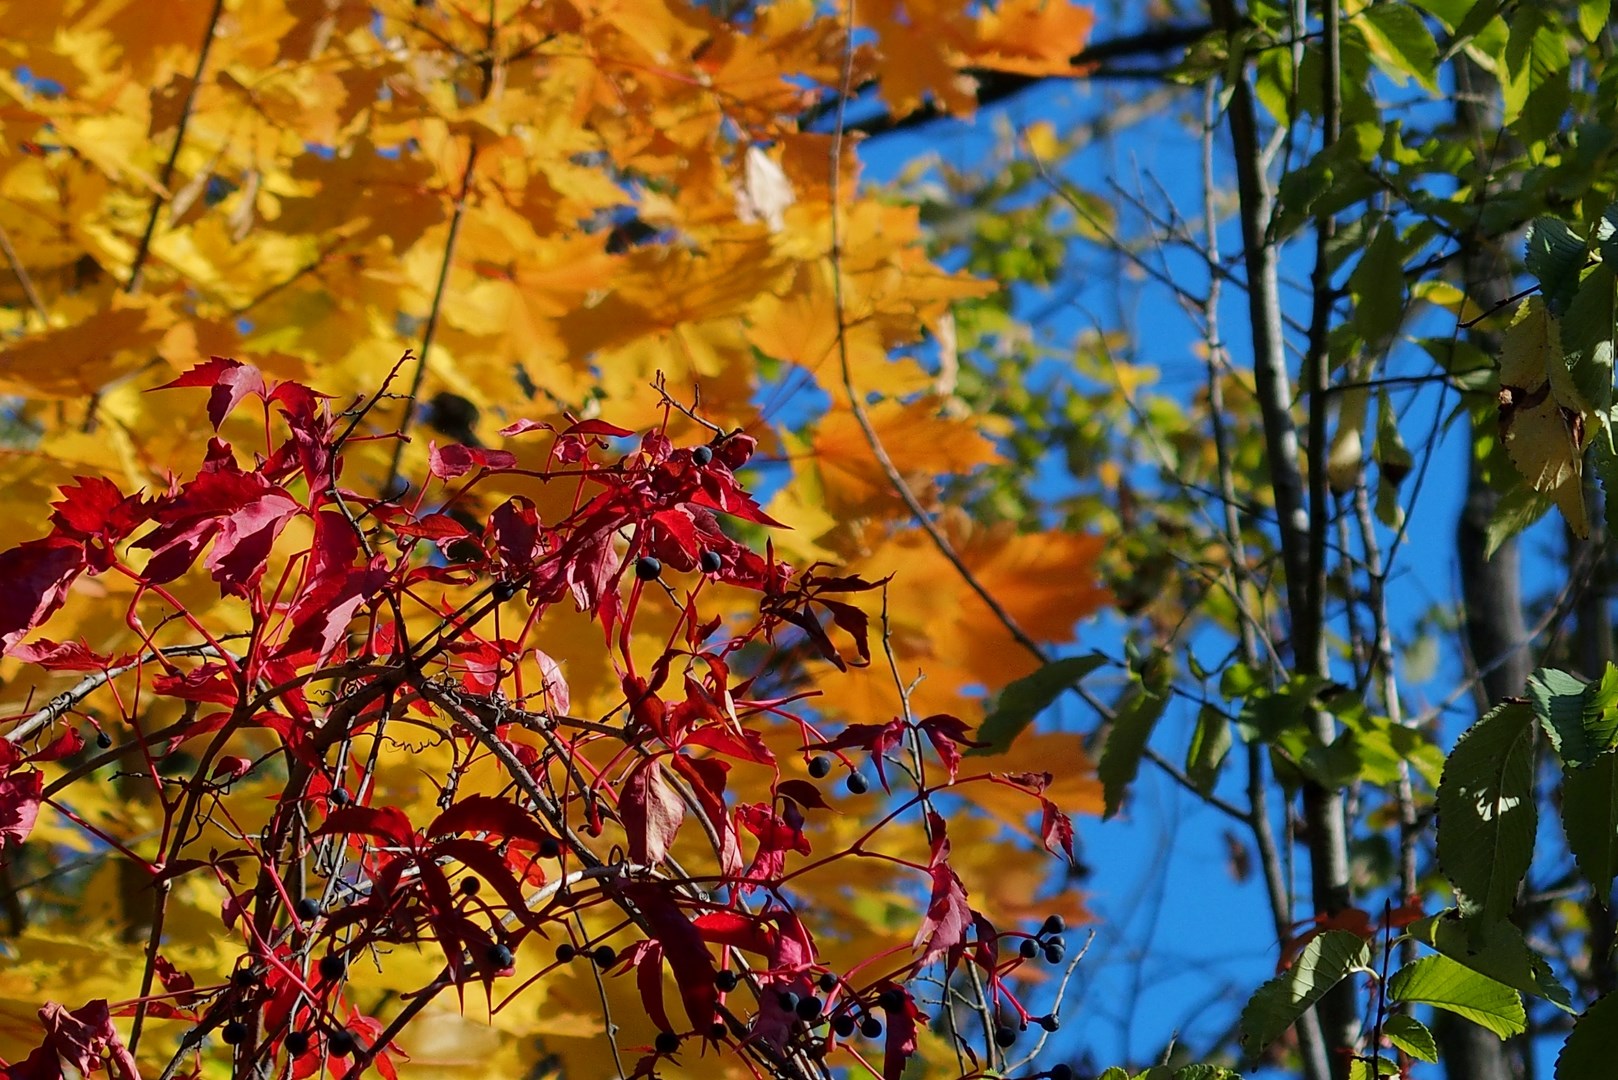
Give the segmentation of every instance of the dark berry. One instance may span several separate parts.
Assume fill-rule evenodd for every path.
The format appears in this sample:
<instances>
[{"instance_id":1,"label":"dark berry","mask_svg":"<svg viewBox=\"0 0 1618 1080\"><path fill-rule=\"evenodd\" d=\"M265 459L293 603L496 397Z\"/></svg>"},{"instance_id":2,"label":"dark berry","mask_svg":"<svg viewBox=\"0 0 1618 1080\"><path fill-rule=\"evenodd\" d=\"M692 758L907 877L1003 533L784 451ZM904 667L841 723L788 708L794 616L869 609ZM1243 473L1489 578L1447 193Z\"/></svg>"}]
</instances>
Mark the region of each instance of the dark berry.
<instances>
[{"instance_id":1,"label":"dark berry","mask_svg":"<svg viewBox=\"0 0 1618 1080\"><path fill-rule=\"evenodd\" d=\"M554 858L560 855L561 849L559 842L554 838L548 837L541 841L538 847L538 853L541 858Z\"/></svg>"},{"instance_id":2,"label":"dark berry","mask_svg":"<svg viewBox=\"0 0 1618 1080\"><path fill-rule=\"evenodd\" d=\"M664 1031L657 1034L654 1044L654 1048L657 1053L663 1055L671 1055L678 1050L680 1043L680 1037L672 1032Z\"/></svg>"},{"instance_id":3,"label":"dark berry","mask_svg":"<svg viewBox=\"0 0 1618 1080\"><path fill-rule=\"evenodd\" d=\"M739 983L739 978L735 972L727 970L720 970L715 977L715 986L722 992L730 992L735 990Z\"/></svg>"},{"instance_id":4,"label":"dark berry","mask_svg":"<svg viewBox=\"0 0 1618 1080\"><path fill-rule=\"evenodd\" d=\"M792 991L782 991L778 993L778 1001L782 1009L789 1012L795 1012L800 1004L800 999L799 995Z\"/></svg>"},{"instance_id":5,"label":"dark berry","mask_svg":"<svg viewBox=\"0 0 1618 1080\"><path fill-rule=\"evenodd\" d=\"M1050 1080L1074 1080L1075 1076L1073 1068L1069 1065L1065 1063L1059 1063L1048 1070L1046 1074Z\"/></svg>"},{"instance_id":6,"label":"dark berry","mask_svg":"<svg viewBox=\"0 0 1618 1080\"><path fill-rule=\"evenodd\" d=\"M710 446L697 446L692 453L694 463L699 467L706 466L713 460L713 452Z\"/></svg>"},{"instance_id":7,"label":"dark berry","mask_svg":"<svg viewBox=\"0 0 1618 1080\"><path fill-rule=\"evenodd\" d=\"M708 574L718 573L722 566L722 559L718 552L710 550L705 550L701 553L699 561L702 572Z\"/></svg>"},{"instance_id":8,"label":"dark berry","mask_svg":"<svg viewBox=\"0 0 1618 1080\"><path fill-rule=\"evenodd\" d=\"M1054 965L1061 964L1065 956L1065 947L1061 941L1052 941L1044 947L1044 957L1047 963Z\"/></svg>"},{"instance_id":9,"label":"dark berry","mask_svg":"<svg viewBox=\"0 0 1618 1080\"><path fill-rule=\"evenodd\" d=\"M819 978L817 984L823 992L829 992L836 988L839 982L837 975L831 972L825 972Z\"/></svg>"},{"instance_id":10,"label":"dark berry","mask_svg":"<svg viewBox=\"0 0 1618 1080\"><path fill-rule=\"evenodd\" d=\"M657 558L650 556L641 556L635 564L635 575L642 581L654 581L661 575L662 564Z\"/></svg>"},{"instance_id":11,"label":"dark berry","mask_svg":"<svg viewBox=\"0 0 1618 1080\"><path fill-rule=\"evenodd\" d=\"M714 1022L710 1028L709 1037L714 1040L721 1040L727 1036L728 1030L723 1022Z\"/></svg>"},{"instance_id":12,"label":"dark berry","mask_svg":"<svg viewBox=\"0 0 1618 1080\"><path fill-rule=\"evenodd\" d=\"M555 953L556 960L561 963L567 963L572 961L576 957L577 953L575 946L570 943L564 942L557 946Z\"/></svg>"},{"instance_id":13,"label":"dark berry","mask_svg":"<svg viewBox=\"0 0 1618 1080\"><path fill-rule=\"evenodd\" d=\"M232 977L234 983L237 987L246 988L254 986L259 980L259 973L249 968L235 970Z\"/></svg>"},{"instance_id":14,"label":"dark berry","mask_svg":"<svg viewBox=\"0 0 1618 1080\"><path fill-rule=\"evenodd\" d=\"M825 755L817 755L808 762L808 773L812 778L819 779L826 777L830 773L832 766L832 761L830 757Z\"/></svg>"},{"instance_id":15,"label":"dark berry","mask_svg":"<svg viewBox=\"0 0 1618 1080\"><path fill-rule=\"evenodd\" d=\"M856 1026L853 1017L847 1014L840 1014L832 1022L832 1031L840 1038L848 1038L852 1036Z\"/></svg>"},{"instance_id":16,"label":"dark berry","mask_svg":"<svg viewBox=\"0 0 1618 1080\"><path fill-rule=\"evenodd\" d=\"M1037 1022L1041 1028L1047 1032L1054 1032L1058 1030L1059 1026L1059 1022L1054 1015L1038 1017Z\"/></svg>"},{"instance_id":17,"label":"dark berry","mask_svg":"<svg viewBox=\"0 0 1618 1080\"><path fill-rule=\"evenodd\" d=\"M512 966L514 962L514 955L510 947L502 943L494 943L487 949L487 957L492 967L503 970Z\"/></svg>"},{"instance_id":18,"label":"dark berry","mask_svg":"<svg viewBox=\"0 0 1618 1080\"><path fill-rule=\"evenodd\" d=\"M308 1051L310 1043L308 1034L300 1031L292 1031L285 1037L284 1046L290 1056L299 1057Z\"/></svg>"},{"instance_id":19,"label":"dark berry","mask_svg":"<svg viewBox=\"0 0 1618 1080\"><path fill-rule=\"evenodd\" d=\"M1059 934L1065 931L1066 927L1065 921L1060 915L1052 914L1045 919L1040 931L1040 936Z\"/></svg>"},{"instance_id":20,"label":"dark berry","mask_svg":"<svg viewBox=\"0 0 1618 1080\"><path fill-rule=\"evenodd\" d=\"M605 969L613 965L617 959L617 954L611 946L603 944L598 946L592 951L591 958L598 968Z\"/></svg>"},{"instance_id":21,"label":"dark berry","mask_svg":"<svg viewBox=\"0 0 1618 1080\"><path fill-rule=\"evenodd\" d=\"M318 917L321 913L321 906L318 900L311 897L299 898L295 905L295 912L298 918L303 921L309 921Z\"/></svg>"},{"instance_id":22,"label":"dark berry","mask_svg":"<svg viewBox=\"0 0 1618 1080\"><path fill-rule=\"evenodd\" d=\"M1040 946L1038 942L1032 938L1027 938L1022 940L1019 946L1019 955L1025 959L1032 959L1037 956L1040 950Z\"/></svg>"},{"instance_id":23,"label":"dark berry","mask_svg":"<svg viewBox=\"0 0 1618 1080\"><path fill-rule=\"evenodd\" d=\"M481 888L481 880L475 877L469 876L461 880L459 887L462 894L469 897L477 895Z\"/></svg>"},{"instance_id":24,"label":"dark berry","mask_svg":"<svg viewBox=\"0 0 1618 1080\"><path fill-rule=\"evenodd\" d=\"M855 795L861 795L865 793L869 790L869 783L860 773L852 773L846 780L845 785L848 791Z\"/></svg>"},{"instance_id":25,"label":"dark berry","mask_svg":"<svg viewBox=\"0 0 1618 1080\"><path fill-rule=\"evenodd\" d=\"M343 1057L353 1053L356 1048L356 1041L353 1035L345 1030L339 1030L332 1035L328 1042L328 1050L331 1055Z\"/></svg>"},{"instance_id":26,"label":"dark berry","mask_svg":"<svg viewBox=\"0 0 1618 1080\"><path fill-rule=\"evenodd\" d=\"M999 1026L994 1033L994 1043L1001 1048L1008 1048L1016 1042L1017 1032L1008 1026Z\"/></svg>"},{"instance_id":27,"label":"dark berry","mask_svg":"<svg viewBox=\"0 0 1618 1080\"><path fill-rule=\"evenodd\" d=\"M333 954L329 954L322 957L318 963L318 971L325 980L333 982L340 980L346 973L346 964L342 957Z\"/></svg>"},{"instance_id":28,"label":"dark berry","mask_svg":"<svg viewBox=\"0 0 1618 1080\"><path fill-rule=\"evenodd\" d=\"M874 1017L868 1017L860 1025L861 1034L867 1038L874 1039L880 1037L883 1031L883 1027L880 1021Z\"/></svg>"},{"instance_id":29,"label":"dark berry","mask_svg":"<svg viewBox=\"0 0 1618 1080\"><path fill-rule=\"evenodd\" d=\"M511 600L519 590L519 584L509 581L500 581L495 583L491 591L494 598L497 602L503 602Z\"/></svg>"},{"instance_id":30,"label":"dark berry","mask_svg":"<svg viewBox=\"0 0 1618 1080\"><path fill-rule=\"evenodd\" d=\"M897 988L891 987L882 991L878 998L878 1004L887 1011L898 1011L904 1009L905 999L905 993Z\"/></svg>"},{"instance_id":31,"label":"dark berry","mask_svg":"<svg viewBox=\"0 0 1618 1080\"><path fill-rule=\"evenodd\" d=\"M110 735L104 731L97 732L96 741L97 745L101 750L109 749L112 745L112 739Z\"/></svg>"},{"instance_id":32,"label":"dark berry","mask_svg":"<svg viewBox=\"0 0 1618 1080\"><path fill-rule=\"evenodd\" d=\"M798 1017L806 1022L813 1022L820 1016L823 1006L821 999L814 996L809 996L798 1001L794 1010Z\"/></svg>"},{"instance_id":33,"label":"dark berry","mask_svg":"<svg viewBox=\"0 0 1618 1080\"><path fill-rule=\"evenodd\" d=\"M221 1038L227 1045L237 1045L246 1039L248 1032L247 1026L239 1020L231 1020L225 1024L221 1030Z\"/></svg>"},{"instance_id":34,"label":"dark berry","mask_svg":"<svg viewBox=\"0 0 1618 1080\"><path fill-rule=\"evenodd\" d=\"M330 801L337 806L346 806L350 801L349 793L344 789L340 788L334 788L330 794Z\"/></svg>"}]
</instances>

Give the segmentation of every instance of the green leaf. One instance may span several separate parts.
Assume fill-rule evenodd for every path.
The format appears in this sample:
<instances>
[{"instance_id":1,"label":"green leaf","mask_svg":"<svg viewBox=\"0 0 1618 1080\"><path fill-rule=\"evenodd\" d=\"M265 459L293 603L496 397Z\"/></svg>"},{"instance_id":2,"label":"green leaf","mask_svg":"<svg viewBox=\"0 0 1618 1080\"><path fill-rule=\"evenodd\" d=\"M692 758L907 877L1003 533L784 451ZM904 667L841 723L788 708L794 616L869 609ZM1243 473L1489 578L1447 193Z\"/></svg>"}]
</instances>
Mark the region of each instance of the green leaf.
<instances>
[{"instance_id":1,"label":"green leaf","mask_svg":"<svg viewBox=\"0 0 1618 1080\"><path fill-rule=\"evenodd\" d=\"M1118 1066L1110 1067L1101 1074L1098 1080L1129 1080L1129 1075L1126 1070Z\"/></svg>"},{"instance_id":2,"label":"green leaf","mask_svg":"<svg viewBox=\"0 0 1618 1080\"><path fill-rule=\"evenodd\" d=\"M1586 242L1567 223L1556 217L1542 216L1532 220L1527 230L1525 246L1525 263L1528 270L1540 282L1543 295L1551 313L1559 315L1565 312L1579 283L1580 274L1587 259Z\"/></svg>"},{"instance_id":3,"label":"green leaf","mask_svg":"<svg viewBox=\"0 0 1618 1080\"><path fill-rule=\"evenodd\" d=\"M1197 724L1187 753L1186 774L1198 791L1205 795L1211 792L1217 780L1220 768L1232 744L1229 720L1214 706L1204 706L1199 711Z\"/></svg>"},{"instance_id":4,"label":"green leaf","mask_svg":"<svg viewBox=\"0 0 1618 1080\"><path fill-rule=\"evenodd\" d=\"M1502 8L1502 0L1475 0L1458 23L1450 22L1454 29L1452 38L1440 58L1441 62L1450 60L1474 38L1481 34ZM1441 17L1445 17L1445 13L1434 8L1432 4L1423 4Z\"/></svg>"},{"instance_id":5,"label":"green leaf","mask_svg":"<svg viewBox=\"0 0 1618 1080\"><path fill-rule=\"evenodd\" d=\"M1455 888L1463 914L1502 919L1513 907L1516 890L1529 866L1537 817L1532 788L1531 751L1534 712L1525 703L1507 702L1490 711L1461 736L1447 760L1436 798L1438 815L1437 850L1441 866Z\"/></svg>"},{"instance_id":6,"label":"green leaf","mask_svg":"<svg viewBox=\"0 0 1618 1080\"><path fill-rule=\"evenodd\" d=\"M1613 381L1615 324L1618 320L1618 278L1612 265L1602 264L1590 272L1578 285L1562 321L1561 334L1567 365L1579 390L1595 410L1606 410L1613 402Z\"/></svg>"},{"instance_id":7,"label":"green leaf","mask_svg":"<svg viewBox=\"0 0 1618 1080\"><path fill-rule=\"evenodd\" d=\"M1575 677L1555 669L1539 669L1529 678L1527 690L1534 712L1566 767L1576 769L1587 767L1599 757L1612 751L1618 743L1618 669L1610 663L1600 683L1586 684Z\"/></svg>"},{"instance_id":8,"label":"green leaf","mask_svg":"<svg viewBox=\"0 0 1618 1080\"><path fill-rule=\"evenodd\" d=\"M1367 342L1382 343L1390 339L1403 320L1405 291L1402 263L1402 246L1399 241L1397 227L1390 221L1382 223L1349 278L1348 287L1354 301L1352 318L1356 329Z\"/></svg>"},{"instance_id":9,"label":"green leaf","mask_svg":"<svg viewBox=\"0 0 1618 1080\"><path fill-rule=\"evenodd\" d=\"M1499 499L1486 530L1486 556L1492 557L1502 544L1545 516L1556 505L1550 498L1535 491L1523 482L1519 481Z\"/></svg>"},{"instance_id":10,"label":"green leaf","mask_svg":"<svg viewBox=\"0 0 1618 1080\"><path fill-rule=\"evenodd\" d=\"M1250 1054L1256 1054L1279 1038L1303 1013L1354 970L1368 968L1370 961L1370 945L1357 935L1347 931L1333 930L1318 935L1306 944L1290 969L1261 986L1244 1007L1240 1020L1242 1044Z\"/></svg>"},{"instance_id":11,"label":"green leaf","mask_svg":"<svg viewBox=\"0 0 1618 1080\"><path fill-rule=\"evenodd\" d=\"M1596 230L1597 247L1605 264L1618 266L1618 201L1607 207L1597 225Z\"/></svg>"},{"instance_id":12,"label":"green leaf","mask_svg":"<svg viewBox=\"0 0 1618 1080\"><path fill-rule=\"evenodd\" d=\"M1105 807L1104 820L1117 814L1126 788L1134 780L1151 733L1167 704L1168 696L1151 690L1137 681L1117 710L1097 767L1098 778L1103 782Z\"/></svg>"},{"instance_id":13,"label":"green leaf","mask_svg":"<svg viewBox=\"0 0 1618 1080\"><path fill-rule=\"evenodd\" d=\"M1594 43L1608 23L1611 12L1611 0L1580 0L1578 11L1578 22L1580 30L1587 41Z\"/></svg>"},{"instance_id":14,"label":"green leaf","mask_svg":"<svg viewBox=\"0 0 1618 1080\"><path fill-rule=\"evenodd\" d=\"M1240 1075L1233 1071L1219 1066L1203 1063L1199 1063L1181 1067L1173 1075L1173 1080L1241 1080Z\"/></svg>"},{"instance_id":15,"label":"green leaf","mask_svg":"<svg viewBox=\"0 0 1618 1080\"><path fill-rule=\"evenodd\" d=\"M1618 753L1601 756L1591 767L1568 770L1565 774L1562 795L1561 816L1568 843L1581 872L1592 885L1596 896L1605 907L1610 907L1613 879L1618 876Z\"/></svg>"},{"instance_id":16,"label":"green leaf","mask_svg":"<svg viewBox=\"0 0 1618 1080\"><path fill-rule=\"evenodd\" d=\"M1347 1080L1375 1080L1379 1077L1393 1075L1398 1072L1397 1063L1390 1058L1379 1057L1373 1058L1356 1057L1350 1061Z\"/></svg>"},{"instance_id":17,"label":"green leaf","mask_svg":"<svg viewBox=\"0 0 1618 1080\"><path fill-rule=\"evenodd\" d=\"M1397 1048L1411 1057L1429 1063L1437 1063L1438 1053L1434 1037L1425 1025L1412 1017L1401 1013L1387 1017L1383 1025L1383 1034Z\"/></svg>"},{"instance_id":18,"label":"green leaf","mask_svg":"<svg viewBox=\"0 0 1618 1080\"><path fill-rule=\"evenodd\" d=\"M1421 15L1413 8L1397 4L1379 4L1365 9L1352 21L1364 36L1373 60L1402 84L1404 75L1410 76L1431 93L1439 92L1436 79L1438 48Z\"/></svg>"},{"instance_id":19,"label":"green leaf","mask_svg":"<svg viewBox=\"0 0 1618 1080\"><path fill-rule=\"evenodd\" d=\"M1439 955L1424 958L1402 968L1388 980L1388 996L1391 1001L1430 1005L1457 1014L1493 1032L1503 1040L1526 1029L1526 1015L1518 993L1509 987L1465 967L1445 956Z\"/></svg>"},{"instance_id":20,"label":"green leaf","mask_svg":"<svg viewBox=\"0 0 1618 1080\"><path fill-rule=\"evenodd\" d=\"M1593 1003L1575 1023L1556 1061L1554 1080L1607 1080L1613 1075L1613 1062L1618 1059L1618 993L1609 993Z\"/></svg>"},{"instance_id":21,"label":"green leaf","mask_svg":"<svg viewBox=\"0 0 1618 1080\"><path fill-rule=\"evenodd\" d=\"M1468 919L1451 909L1412 924L1408 931L1412 936L1471 970L1519 991L1546 999L1565 1011L1573 1012L1570 995L1545 960L1530 948L1518 927L1509 921Z\"/></svg>"},{"instance_id":22,"label":"green leaf","mask_svg":"<svg viewBox=\"0 0 1618 1080\"><path fill-rule=\"evenodd\" d=\"M986 718L977 733L977 739L991 745L970 752L980 754L1003 753L1015 738L1047 707L1063 692L1109 661L1099 653L1085 656L1066 658L1050 662L1028 675L1009 684L998 696L994 709Z\"/></svg>"}]
</instances>

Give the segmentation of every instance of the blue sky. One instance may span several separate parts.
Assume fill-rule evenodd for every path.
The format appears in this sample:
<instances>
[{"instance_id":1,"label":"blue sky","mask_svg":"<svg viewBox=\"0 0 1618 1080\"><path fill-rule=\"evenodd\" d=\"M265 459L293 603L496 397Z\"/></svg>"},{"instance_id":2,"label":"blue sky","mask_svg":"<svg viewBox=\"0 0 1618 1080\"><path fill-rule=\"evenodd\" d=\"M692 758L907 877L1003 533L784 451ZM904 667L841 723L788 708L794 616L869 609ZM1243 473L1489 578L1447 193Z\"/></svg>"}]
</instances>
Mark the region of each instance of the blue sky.
<instances>
[{"instance_id":1,"label":"blue sky","mask_svg":"<svg viewBox=\"0 0 1618 1080\"><path fill-rule=\"evenodd\" d=\"M1081 821L1084 857L1094 871L1087 884L1098 937L1064 1006L1066 1044L1091 1053L1099 1066L1127 1062L1140 1067L1177 1034L1199 1048L1230 1027L1247 992L1275 972L1277 950L1267 904L1256 872L1240 882L1232 873L1227 832L1243 830L1146 765L1125 813L1113 822ZM1397 551L1390 586L1395 626L1407 630L1434 605L1458 607L1460 590L1453 559L1453 538L1465 485L1465 427L1455 424L1434 446L1418 491L1413 477L1400 493L1409 519L1407 539ZM1044 119L1063 132L1109 108L1110 95L1137 93L1140 88L1082 82L1049 82L969 123L948 122L873 140L861 150L870 182L888 181L919 155L934 154L964 170L986 161L993 143L992 116L997 112L1021 125ZM1109 177L1129 189L1162 194L1182 207L1201 207L1197 142L1184 120L1199 109L1200 91L1187 89L1183 109L1169 110L1087 149L1065 165L1065 176L1091 192L1107 193ZM1160 368L1159 390L1189 399L1204 383L1204 366L1192 351L1195 331L1166 289L1149 281L1127 286L1137 338L1132 361ZM1070 340L1095 320L1110 325L1118 308L1118 278L1099 275L1053 311L1038 329L1054 341ZM1562 545L1560 521L1552 518L1524 534L1525 595L1551 588ZM1419 454L1418 439L1455 406L1455 395L1430 386L1396 394L1407 439ZM1463 673L1453 649L1441 648L1437 668L1426 683L1406 686L1407 708L1416 715L1442 698ZM1195 718L1192 709L1171 707L1152 743L1172 760L1183 756ZM1079 647L1121 655L1125 623L1104 617L1081 628ZM1245 299L1227 288L1223 325L1238 365L1247 355ZM1041 722L1069 730L1090 731L1096 719L1070 695ZM1418 312L1404 329L1406 336L1449 336L1455 319L1442 311ZM1206 282L1206 267L1189 253L1169 253L1167 265L1177 279L1196 290ZM1452 709L1443 725L1445 747L1474 718L1469 697ZM1432 362L1409 343L1395 352L1394 371L1427 372ZM1293 251L1282 272L1293 283L1306 283L1312 262ZM1232 760L1220 793L1242 804L1242 769ZM1050 298L1030 291L1020 298L1025 312L1047 308ZM1234 221L1220 237L1227 253L1239 249ZM1301 860L1296 872L1307 905L1307 865ZM1299 291L1284 288L1284 302L1307 302ZM1222 653L1212 648L1202 659L1211 666Z\"/></svg>"}]
</instances>

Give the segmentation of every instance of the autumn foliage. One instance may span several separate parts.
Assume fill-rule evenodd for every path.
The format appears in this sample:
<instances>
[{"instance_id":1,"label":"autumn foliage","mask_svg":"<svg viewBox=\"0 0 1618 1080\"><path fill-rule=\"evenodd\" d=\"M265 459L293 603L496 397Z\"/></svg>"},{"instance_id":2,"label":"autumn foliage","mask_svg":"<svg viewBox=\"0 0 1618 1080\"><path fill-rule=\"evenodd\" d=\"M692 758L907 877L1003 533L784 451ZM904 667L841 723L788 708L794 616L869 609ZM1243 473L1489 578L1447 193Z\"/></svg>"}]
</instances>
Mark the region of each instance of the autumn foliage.
<instances>
[{"instance_id":1,"label":"autumn foliage","mask_svg":"<svg viewBox=\"0 0 1618 1080\"><path fill-rule=\"evenodd\" d=\"M994 756L973 757L981 697L1037 666L966 580L991 593L1020 631L1058 642L1107 598L1094 579L1095 537L980 528L941 507L938 479L997 461L996 429L958 407L919 347L982 283L929 262L914 209L857 192L857 142L801 123L818 106L875 79L896 116L930 101L963 112L966 69L1070 74L1090 18L1069 4L1007 3L980 14L861 4L858 38L840 15L788 0L730 20L684 5L317 3L120 4L14 11L0 93L6 126L0 192L8 265L0 390L12 397L0 566L1 841L10 967L0 982L0 1053L16 1078L105 1069L120 1077L290 1067L290 1074L665 1075L803 1075L860 1061L892 1080L918 1055L932 1071L967 1074L1006 1060L1001 1032L957 1031L922 972L978 985L996 1022L1019 1034L1055 1008L1049 990L1019 977L1063 954L1047 912L1083 917L1074 894L1038 899L1054 858L1072 858L1071 813L1100 809L1079 736L1032 732ZM915 529L907 499L938 515L937 536Z\"/></svg>"}]
</instances>

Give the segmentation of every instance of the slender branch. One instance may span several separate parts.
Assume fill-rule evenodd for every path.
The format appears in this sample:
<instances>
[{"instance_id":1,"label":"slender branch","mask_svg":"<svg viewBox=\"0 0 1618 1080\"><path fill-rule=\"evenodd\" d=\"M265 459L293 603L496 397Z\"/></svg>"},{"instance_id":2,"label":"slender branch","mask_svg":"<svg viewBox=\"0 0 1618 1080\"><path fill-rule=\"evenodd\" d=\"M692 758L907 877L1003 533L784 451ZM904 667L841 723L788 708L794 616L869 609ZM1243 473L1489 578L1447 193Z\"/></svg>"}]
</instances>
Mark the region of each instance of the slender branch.
<instances>
[{"instance_id":1,"label":"slender branch","mask_svg":"<svg viewBox=\"0 0 1618 1080\"><path fill-rule=\"evenodd\" d=\"M138 242L124 292L132 294L139 291L162 209L169 201L171 184L193 111L210 51L224 7L224 0L214 0L189 87L178 118L174 140L158 179L158 189L154 193L143 232Z\"/></svg>"},{"instance_id":2,"label":"slender branch","mask_svg":"<svg viewBox=\"0 0 1618 1080\"><path fill-rule=\"evenodd\" d=\"M19 258L8 232L0 224L0 250L3 254L9 267L16 278L32 308L39 316L45 329L50 325L48 312L26 268Z\"/></svg>"}]
</instances>

